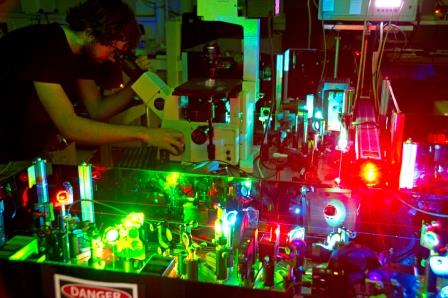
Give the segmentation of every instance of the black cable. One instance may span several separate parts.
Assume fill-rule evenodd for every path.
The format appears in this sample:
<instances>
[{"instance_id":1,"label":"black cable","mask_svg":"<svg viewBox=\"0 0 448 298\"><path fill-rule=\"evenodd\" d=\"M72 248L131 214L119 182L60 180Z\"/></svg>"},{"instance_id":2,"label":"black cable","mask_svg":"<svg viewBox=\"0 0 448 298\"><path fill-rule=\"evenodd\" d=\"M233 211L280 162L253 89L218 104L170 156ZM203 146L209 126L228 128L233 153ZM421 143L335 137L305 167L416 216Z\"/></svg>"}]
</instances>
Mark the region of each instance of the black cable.
<instances>
[{"instance_id":1,"label":"black cable","mask_svg":"<svg viewBox=\"0 0 448 298\"><path fill-rule=\"evenodd\" d=\"M264 146L268 145L267 138L268 134L270 130L270 124L273 119L273 112L276 107L275 96L275 84L273 83L271 85L271 104L264 131L263 136L262 142L260 146L260 153L259 151L260 158L260 162L262 166L268 169L272 169L265 165L262 157L261 156L266 147ZM272 12L270 12L267 21L268 38L269 44L269 51L270 51L269 55L270 59L271 75L272 76L274 72L273 70L276 70L274 58L273 40L271 28L273 20ZM271 76L271 83L276 80Z\"/></svg>"},{"instance_id":2,"label":"black cable","mask_svg":"<svg viewBox=\"0 0 448 298\"><path fill-rule=\"evenodd\" d=\"M437 217L444 218L448 218L448 214L439 213L423 210L425 209L420 208L417 206L412 205L411 203L407 202L405 198L404 198L397 192L392 192L391 190L390 194L397 199L403 204L411 209L424 214Z\"/></svg>"}]
</instances>

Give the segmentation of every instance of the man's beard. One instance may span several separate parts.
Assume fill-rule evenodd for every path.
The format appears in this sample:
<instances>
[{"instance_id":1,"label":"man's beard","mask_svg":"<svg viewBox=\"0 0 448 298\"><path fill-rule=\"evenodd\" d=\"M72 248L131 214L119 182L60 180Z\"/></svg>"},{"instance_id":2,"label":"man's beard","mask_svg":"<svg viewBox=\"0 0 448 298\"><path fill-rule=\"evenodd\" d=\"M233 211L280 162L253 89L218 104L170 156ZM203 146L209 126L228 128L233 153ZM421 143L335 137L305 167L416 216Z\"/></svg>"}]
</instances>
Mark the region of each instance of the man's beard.
<instances>
[{"instance_id":1,"label":"man's beard","mask_svg":"<svg viewBox=\"0 0 448 298\"><path fill-rule=\"evenodd\" d=\"M94 54L95 43L94 41L90 41L87 45L83 46L81 50L81 55L85 57L88 61L93 63L97 63L99 62L94 60L96 60Z\"/></svg>"},{"instance_id":2,"label":"man's beard","mask_svg":"<svg viewBox=\"0 0 448 298\"><path fill-rule=\"evenodd\" d=\"M83 55L89 62L94 63L101 63L106 62L102 60L97 58L95 54L96 42L97 41L90 41L87 45L83 46L81 50L81 55Z\"/></svg>"}]
</instances>

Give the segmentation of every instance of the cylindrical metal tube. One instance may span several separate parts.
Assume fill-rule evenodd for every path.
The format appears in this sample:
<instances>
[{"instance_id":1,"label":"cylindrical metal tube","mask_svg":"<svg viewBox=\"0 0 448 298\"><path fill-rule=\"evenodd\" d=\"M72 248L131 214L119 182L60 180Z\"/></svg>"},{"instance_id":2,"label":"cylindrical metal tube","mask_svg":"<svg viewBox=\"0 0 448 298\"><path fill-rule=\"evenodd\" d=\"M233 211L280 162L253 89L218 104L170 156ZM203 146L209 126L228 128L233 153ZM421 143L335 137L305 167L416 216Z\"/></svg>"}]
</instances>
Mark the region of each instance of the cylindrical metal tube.
<instances>
[{"instance_id":1,"label":"cylindrical metal tube","mask_svg":"<svg viewBox=\"0 0 448 298\"><path fill-rule=\"evenodd\" d=\"M337 77L338 69L339 51L340 40L341 38L340 36L336 36L335 39L335 50L334 65L334 69L333 78L336 79Z\"/></svg>"},{"instance_id":2,"label":"cylindrical metal tube","mask_svg":"<svg viewBox=\"0 0 448 298\"><path fill-rule=\"evenodd\" d=\"M225 280L228 278L227 265L228 253L225 248L226 247L218 246L216 250L216 276L217 280Z\"/></svg>"},{"instance_id":3,"label":"cylindrical metal tube","mask_svg":"<svg viewBox=\"0 0 448 298\"><path fill-rule=\"evenodd\" d=\"M186 260L187 278L190 280L194 280L194 281L198 280L198 259L196 258L191 258L193 259L188 259Z\"/></svg>"},{"instance_id":4,"label":"cylindrical metal tube","mask_svg":"<svg viewBox=\"0 0 448 298\"><path fill-rule=\"evenodd\" d=\"M183 250L182 250L178 252L177 269L177 276L179 277L184 275L187 274L186 261L186 259L188 255L187 251Z\"/></svg>"}]
</instances>

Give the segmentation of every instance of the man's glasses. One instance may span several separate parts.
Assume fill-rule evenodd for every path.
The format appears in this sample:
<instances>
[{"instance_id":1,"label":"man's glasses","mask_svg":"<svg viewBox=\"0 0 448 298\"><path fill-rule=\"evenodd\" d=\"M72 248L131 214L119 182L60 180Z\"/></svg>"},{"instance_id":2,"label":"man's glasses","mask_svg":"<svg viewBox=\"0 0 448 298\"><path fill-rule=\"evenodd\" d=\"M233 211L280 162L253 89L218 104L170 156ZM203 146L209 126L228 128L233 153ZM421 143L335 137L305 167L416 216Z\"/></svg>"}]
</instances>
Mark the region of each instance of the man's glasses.
<instances>
[{"instance_id":1,"label":"man's glasses","mask_svg":"<svg viewBox=\"0 0 448 298\"><path fill-rule=\"evenodd\" d=\"M110 46L113 50L113 54L114 56L119 55L125 55L129 53L129 49L126 46L122 48L121 49L117 47L114 43L112 43L107 46Z\"/></svg>"}]
</instances>

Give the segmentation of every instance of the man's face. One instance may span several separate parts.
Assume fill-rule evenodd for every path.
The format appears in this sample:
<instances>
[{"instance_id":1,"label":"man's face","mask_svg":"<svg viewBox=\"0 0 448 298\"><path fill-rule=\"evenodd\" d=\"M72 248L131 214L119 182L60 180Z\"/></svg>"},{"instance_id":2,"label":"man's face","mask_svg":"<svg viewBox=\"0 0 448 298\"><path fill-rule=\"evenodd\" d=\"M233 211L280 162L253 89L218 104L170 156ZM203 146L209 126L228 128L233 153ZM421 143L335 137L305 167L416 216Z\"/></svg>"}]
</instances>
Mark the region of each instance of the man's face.
<instances>
[{"instance_id":1,"label":"man's face","mask_svg":"<svg viewBox=\"0 0 448 298\"><path fill-rule=\"evenodd\" d=\"M127 47L127 42L123 41L115 41L110 44L103 44L94 40L93 40L83 47L83 54L87 56L90 60L96 63L103 63L109 61L116 62L114 58L115 53L122 51L123 53Z\"/></svg>"}]
</instances>

